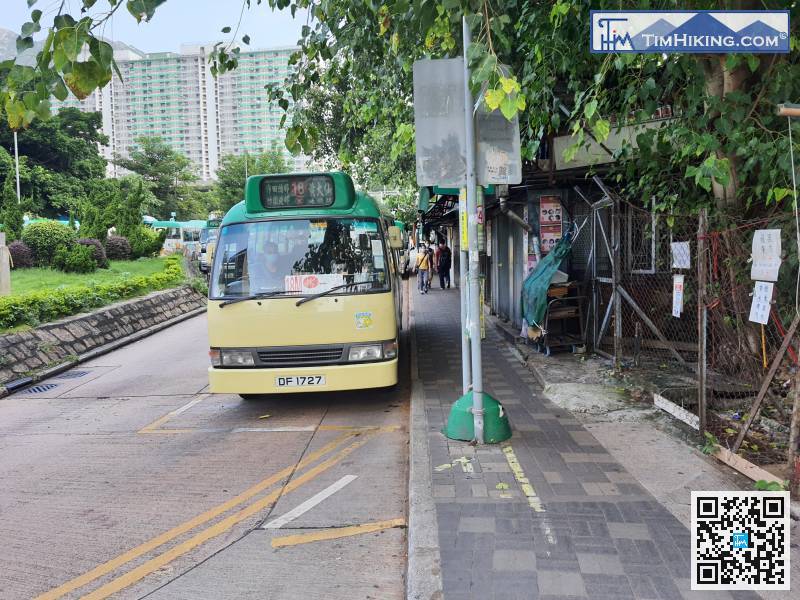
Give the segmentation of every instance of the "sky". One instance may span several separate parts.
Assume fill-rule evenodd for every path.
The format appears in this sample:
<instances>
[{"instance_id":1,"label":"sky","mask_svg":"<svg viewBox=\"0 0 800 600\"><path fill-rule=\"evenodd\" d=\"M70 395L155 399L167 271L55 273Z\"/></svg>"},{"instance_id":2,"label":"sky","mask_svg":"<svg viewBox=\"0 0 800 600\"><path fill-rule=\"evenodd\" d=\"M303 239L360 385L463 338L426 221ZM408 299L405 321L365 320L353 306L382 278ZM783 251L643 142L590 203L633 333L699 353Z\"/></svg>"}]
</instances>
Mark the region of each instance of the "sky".
<instances>
[{"instance_id":1,"label":"sky","mask_svg":"<svg viewBox=\"0 0 800 600\"><path fill-rule=\"evenodd\" d=\"M156 12L151 23L138 24L124 6L119 9L103 33L104 37L129 44L145 52L178 51L180 45L220 40L228 41L232 34L224 35L219 30L228 25L235 31L242 5L242 0L167 0ZM306 20L306 13L298 11L297 18L293 19L288 11L272 11L267 5L257 6L253 0L253 7L245 11L238 37L248 33L253 49L296 44ZM50 24L61 0L40 0L29 10L26 0L0 0L0 27L19 32L23 23L29 20L30 10L37 9L43 10L42 24ZM80 13L81 0L64 0L73 10L69 13L75 16ZM93 12L108 10L108 0L98 0Z\"/></svg>"}]
</instances>

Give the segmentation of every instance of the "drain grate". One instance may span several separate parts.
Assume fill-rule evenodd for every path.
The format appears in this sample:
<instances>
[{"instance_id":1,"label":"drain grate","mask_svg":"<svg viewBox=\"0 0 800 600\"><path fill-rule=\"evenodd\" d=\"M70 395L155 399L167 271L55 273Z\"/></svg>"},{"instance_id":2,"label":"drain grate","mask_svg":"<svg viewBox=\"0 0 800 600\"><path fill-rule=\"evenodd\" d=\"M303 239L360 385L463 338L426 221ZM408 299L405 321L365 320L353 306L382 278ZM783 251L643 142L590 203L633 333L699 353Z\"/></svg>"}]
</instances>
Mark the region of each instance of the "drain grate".
<instances>
[{"instance_id":1,"label":"drain grate","mask_svg":"<svg viewBox=\"0 0 800 600\"><path fill-rule=\"evenodd\" d=\"M23 393L27 394L31 394L42 393L53 389L59 386L57 384L47 383L49 384L42 384L33 386L26 389Z\"/></svg>"},{"instance_id":2,"label":"drain grate","mask_svg":"<svg viewBox=\"0 0 800 600\"><path fill-rule=\"evenodd\" d=\"M88 371L69 371L55 377L55 379L63 380L72 379L76 379L84 376L90 373Z\"/></svg>"}]
</instances>

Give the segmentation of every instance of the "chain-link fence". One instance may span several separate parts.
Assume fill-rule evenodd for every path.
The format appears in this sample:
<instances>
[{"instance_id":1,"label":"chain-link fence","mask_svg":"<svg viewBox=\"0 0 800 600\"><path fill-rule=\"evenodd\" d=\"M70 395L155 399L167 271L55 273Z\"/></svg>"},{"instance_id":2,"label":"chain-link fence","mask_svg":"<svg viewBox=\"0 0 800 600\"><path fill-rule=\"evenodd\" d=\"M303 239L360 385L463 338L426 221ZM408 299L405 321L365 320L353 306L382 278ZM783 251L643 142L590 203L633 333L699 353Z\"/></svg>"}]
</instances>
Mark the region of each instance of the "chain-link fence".
<instances>
[{"instance_id":1,"label":"chain-link fence","mask_svg":"<svg viewBox=\"0 0 800 600\"><path fill-rule=\"evenodd\" d=\"M798 352L797 340L792 327L797 313L795 308L797 259L794 249L794 220L782 217L753 221L722 229L711 229L702 237L706 249L700 258L707 275L705 302L700 305L705 312L707 345L705 355L706 374L699 379L705 379L707 428L717 439L719 444L759 465L787 465L791 419L794 402ZM752 273L751 253L755 235L761 230L770 230L774 239L781 239L784 258L776 282L758 283L750 276L769 277L764 274Z\"/></svg>"},{"instance_id":2,"label":"chain-link fence","mask_svg":"<svg viewBox=\"0 0 800 600\"><path fill-rule=\"evenodd\" d=\"M697 216L658 215L623 202L597 208L595 218L595 283L597 307L597 334L595 347L615 356L620 362L636 366L650 362L666 362L684 366L696 362L698 329L696 304L697 290L696 270L692 258L696 250ZM673 290L677 284L682 290L682 300L675 306ZM619 309L614 304L614 288L619 292Z\"/></svg>"},{"instance_id":3,"label":"chain-link fence","mask_svg":"<svg viewBox=\"0 0 800 600\"><path fill-rule=\"evenodd\" d=\"M697 428L714 436L711 441L786 479L800 478L800 462L797 458L800 424L796 398L800 392L800 339L797 334L800 311L796 308L798 263L794 217L784 215L725 226L707 225L705 215L661 215L629 204L598 182L604 197L592 203L590 279L592 284L588 338L595 350L614 359L617 367L650 368L664 394L657 394L664 408ZM768 255L770 243L779 266L777 281L770 281L769 271L751 272L754 249L759 248Z\"/></svg>"}]
</instances>

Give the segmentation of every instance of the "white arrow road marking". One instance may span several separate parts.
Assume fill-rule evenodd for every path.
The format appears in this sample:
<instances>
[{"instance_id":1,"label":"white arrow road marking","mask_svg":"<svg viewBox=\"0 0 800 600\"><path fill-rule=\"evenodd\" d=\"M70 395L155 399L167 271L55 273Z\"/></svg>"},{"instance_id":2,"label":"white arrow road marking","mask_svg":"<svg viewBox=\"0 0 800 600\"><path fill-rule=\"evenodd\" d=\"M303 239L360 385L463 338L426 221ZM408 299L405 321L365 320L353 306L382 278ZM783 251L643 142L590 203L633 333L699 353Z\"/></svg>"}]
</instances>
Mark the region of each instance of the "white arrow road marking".
<instances>
[{"instance_id":1,"label":"white arrow road marking","mask_svg":"<svg viewBox=\"0 0 800 600\"><path fill-rule=\"evenodd\" d=\"M297 518L343 488L358 477L355 475L347 475L283 515L262 526L262 529L277 529Z\"/></svg>"}]
</instances>

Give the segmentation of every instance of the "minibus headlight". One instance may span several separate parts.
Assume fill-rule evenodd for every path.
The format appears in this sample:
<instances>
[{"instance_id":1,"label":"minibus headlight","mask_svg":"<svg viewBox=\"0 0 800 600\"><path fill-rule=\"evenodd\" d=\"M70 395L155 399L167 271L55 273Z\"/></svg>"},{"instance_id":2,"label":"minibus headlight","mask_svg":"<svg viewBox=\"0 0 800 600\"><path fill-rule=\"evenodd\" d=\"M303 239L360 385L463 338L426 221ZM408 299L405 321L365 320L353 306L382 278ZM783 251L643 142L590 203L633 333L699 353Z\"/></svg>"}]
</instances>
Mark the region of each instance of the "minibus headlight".
<instances>
[{"instance_id":1,"label":"minibus headlight","mask_svg":"<svg viewBox=\"0 0 800 600\"><path fill-rule=\"evenodd\" d=\"M255 364L252 352L239 350L222 350L221 361L223 366L232 367L251 367Z\"/></svg>"},{"instance_id":2,"label":"minibus headlight","mask_svg":"<svg viewBox=\"0 0 800 600\"><path fill-rule=\"evenodd\" d=\"M352 346L349 351L348 360L354 362L363 361L378 360L382 358L382 344L371 344L369 345L362 345Z\"/></svg>"},{"instance_id":3,"label":"minibus headlight","mask_svg":"<svg viewBox=\"0 0 800 600\"><path fill-rule=\"evenodd\" d=\"M209 356L212 367L217 367L221 366L220 350L216 348L211 348L209 351Z\"/></svg>"},{"instance_id":4,"label":"minibus headlight","mask_svg":"<svg viewBox=\"0 0 800 600\"><path fill-rule=\"evenodd\" d=\"M383 357L387 359L393 359L397 357L397 353L398 347L397 340L392 340L383 342Z\"/></svg>"}]
</instances>

